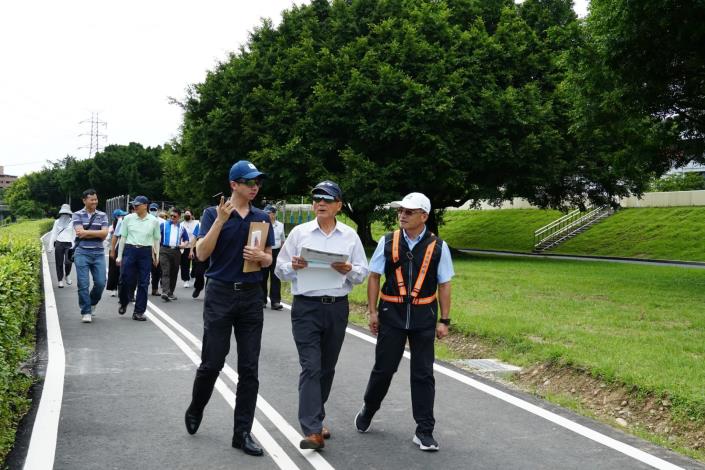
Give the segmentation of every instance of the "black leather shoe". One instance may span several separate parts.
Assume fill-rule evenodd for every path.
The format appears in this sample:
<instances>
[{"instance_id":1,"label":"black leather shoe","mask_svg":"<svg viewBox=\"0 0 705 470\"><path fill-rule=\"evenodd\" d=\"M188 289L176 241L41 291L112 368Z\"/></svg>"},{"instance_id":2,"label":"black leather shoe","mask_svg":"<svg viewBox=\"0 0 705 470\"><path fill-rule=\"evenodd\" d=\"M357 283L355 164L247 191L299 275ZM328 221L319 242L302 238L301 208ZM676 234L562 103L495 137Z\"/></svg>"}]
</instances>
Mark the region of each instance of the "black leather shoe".
<instances>
[{"instance_id":1,"label":"black leather shoe","mask_svg":"<svg viewBox=\"0 0 705 470\"><path fill-rule=\"evenodd\" d=\"M193 294L192 292L192 297L194 298L198 298L200 293L200 289L194 289Z\"/></svg>"},{"instance_id":2,"label":"black leather shoe","mask_svg":"<svg viewBox=\"0 0 705 470\"><path fill-rule=\"evenodd\" d=\"M187 409L185 416L185 423L187 432L192 435L196 433L199 427L202 420L203 415L201 414L199 415L193 414Z\"/></svg>"},{"instance_id":3,"label":"black leather shoe","mask_svg":"<svg viewBox=\"0 0 705 470\"><path fill-rule=\"evenodd\" d=\"M122 305L120 305L118 312L121 316L122 315L126 313L126 306Z\"/></svg>"},{"instance_id":4,"label":"black leather shoe","mask_svg":"<svg viewBox=\"0 0 705 470\"><path fill-rule=\"evenodd\" d=\"M144 314L140 313L133 313L132 318L133 320L138 321L146 321L147 319Z\"/></svg>"},{"instance_id":5,"label":"black leather shoe","mask_svg":"<svg viewBox=\"0 0 705 470\"><path fill-rule=\"evenodd\" d=\"M374 414L374 412L370 412L363 404L363 406L356 416L354 422L355 427L359 433L366 433L370 428Z\"/></svg>"},{"instance_id":6,"label":"black leather shoe","mask_svg":"<svg viewBox=\"0 0 705 470\"><path fill-rule=\"evenodd\" d=\"M283 309L283 305L281 303L277 302L275 302L271 307L272 310L281 310Z\"/></svg>"},{"instance_id":7,"label":"black leather shoe","mask_svg":"<svg viewBox=\"0 0 705 470\"><path fill-rule=\"evenodd\" d=\"M243 432L234 435L232 441L232 447L243 450L246 454L254 456L261 456L264 454L263 450L254 440L249 432Z\"/></svg>"}]
</instances>

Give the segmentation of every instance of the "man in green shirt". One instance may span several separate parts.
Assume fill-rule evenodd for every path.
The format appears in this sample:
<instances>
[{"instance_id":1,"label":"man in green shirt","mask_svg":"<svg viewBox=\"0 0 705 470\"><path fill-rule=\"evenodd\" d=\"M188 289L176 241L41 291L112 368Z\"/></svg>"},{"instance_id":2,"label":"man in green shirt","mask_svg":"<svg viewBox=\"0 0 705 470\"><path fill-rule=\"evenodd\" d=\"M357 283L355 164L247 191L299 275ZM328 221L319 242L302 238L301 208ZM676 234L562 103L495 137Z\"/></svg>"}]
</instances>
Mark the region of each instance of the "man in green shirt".
<instances>
[{"instance_id":1,"label":"man in green shirt","mask_svg":"<svg viewBox=\"0 0 705 470\"><path fill-rule=\"evenodd\" d=\"M160 232L158 219L148 212L149 199L144 196L137 196L131 203L134 208L134 212L124 218L122 223L120 243L116 263L121 269L122 286L120 290L120 306L118 312L121 315L125 313L129 301L129 297L137 284L137 292L132 319L138 321L146 321L144 314L146 310L149 279L152 265L156 266L159 258Z\"/></svg>"}]
</instances>

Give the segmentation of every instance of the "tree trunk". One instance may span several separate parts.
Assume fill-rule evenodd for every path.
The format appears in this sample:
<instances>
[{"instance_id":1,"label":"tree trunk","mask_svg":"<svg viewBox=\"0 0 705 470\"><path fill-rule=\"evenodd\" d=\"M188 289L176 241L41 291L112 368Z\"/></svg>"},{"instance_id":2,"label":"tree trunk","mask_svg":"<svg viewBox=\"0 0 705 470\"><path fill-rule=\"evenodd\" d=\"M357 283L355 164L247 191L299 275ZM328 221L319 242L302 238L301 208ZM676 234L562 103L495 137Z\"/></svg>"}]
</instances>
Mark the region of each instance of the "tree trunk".
<instances>
[{"instance_id":1,"label":"tree trunk","mask_svg":"<svg viewBox=\"0 0 705 470\"><path fill-rule=\"evenodd\" d=\"M436 214L434 210L433 209L430 213L428 218L426 222L427 229L431 232L439 236L438 231L438 220L436 216Z\"/></svg>"},{"instance_id":2,"label":"tree trunk","mask_svg":"<svg viewBox=\"0 0 705 470\"><path fill-rule=\"evenodd\" d=\"M357 213L350 216L357 225L357 233L363 245L368 247L374 245L374 241L371 234L371 224L368 217L364 214Z\"/></svg>"}]
</instances>

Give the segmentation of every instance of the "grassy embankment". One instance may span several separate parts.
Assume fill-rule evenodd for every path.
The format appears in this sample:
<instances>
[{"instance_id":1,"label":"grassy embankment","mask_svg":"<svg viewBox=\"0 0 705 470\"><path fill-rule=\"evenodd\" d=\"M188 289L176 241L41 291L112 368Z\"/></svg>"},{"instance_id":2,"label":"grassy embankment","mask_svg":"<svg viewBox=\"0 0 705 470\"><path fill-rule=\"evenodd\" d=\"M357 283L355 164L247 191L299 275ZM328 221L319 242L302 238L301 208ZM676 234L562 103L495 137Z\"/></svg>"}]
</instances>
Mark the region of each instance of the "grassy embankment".
<instances>
[{"instance_id":1,"label":"grassy embankment","mask_svg":"<svg viewBox=\"0 0 705 470\"><path fill-rule=\"evenodd\" d=\"M30 401L27 396L33 381L31 375L21 370L22 364L26 362L34 349L36 315L42 298L40 290L40 249L39 234L47 230L47 221L29 221L10 225L0 228L0 467L13 444L17 425L22 417L29 409Z\"/></svg>"},{"instance_id":2,"label":"grassy embankment","mask_svg":"<svg viewBox=\"0 0 705 470\"><path fill-rule=\"evenodd\" d=\"M623 209L571 240L552 250L558 253L580 254L692 261L705 261L705 207L675 207L671 208L649 208Z\"/></svg>"}]
</instances>

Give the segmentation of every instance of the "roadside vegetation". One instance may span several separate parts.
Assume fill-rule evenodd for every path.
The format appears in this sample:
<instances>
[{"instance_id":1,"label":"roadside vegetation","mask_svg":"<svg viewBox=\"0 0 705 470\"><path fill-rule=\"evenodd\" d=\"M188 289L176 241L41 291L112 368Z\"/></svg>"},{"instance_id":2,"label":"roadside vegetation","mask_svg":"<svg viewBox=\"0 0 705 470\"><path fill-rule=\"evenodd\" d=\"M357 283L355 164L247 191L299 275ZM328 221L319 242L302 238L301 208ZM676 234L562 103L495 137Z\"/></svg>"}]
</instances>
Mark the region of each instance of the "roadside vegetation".
<instances>
[{"instance_id":1,"label":"roadside vegetation","mask_svg":"<svg viewBox=\"0 0 705 470\"><path fill-rule=\"evenodd\" d=\"M41 251L39 236L50 228L44 220L17 223L0 228L0 466L13 445L17 425L31 405L27 394L33 382L31 368L28 363L34 350L36 317L42 300L40 279L41 263Z\"/></svg>"}]
</instances>

